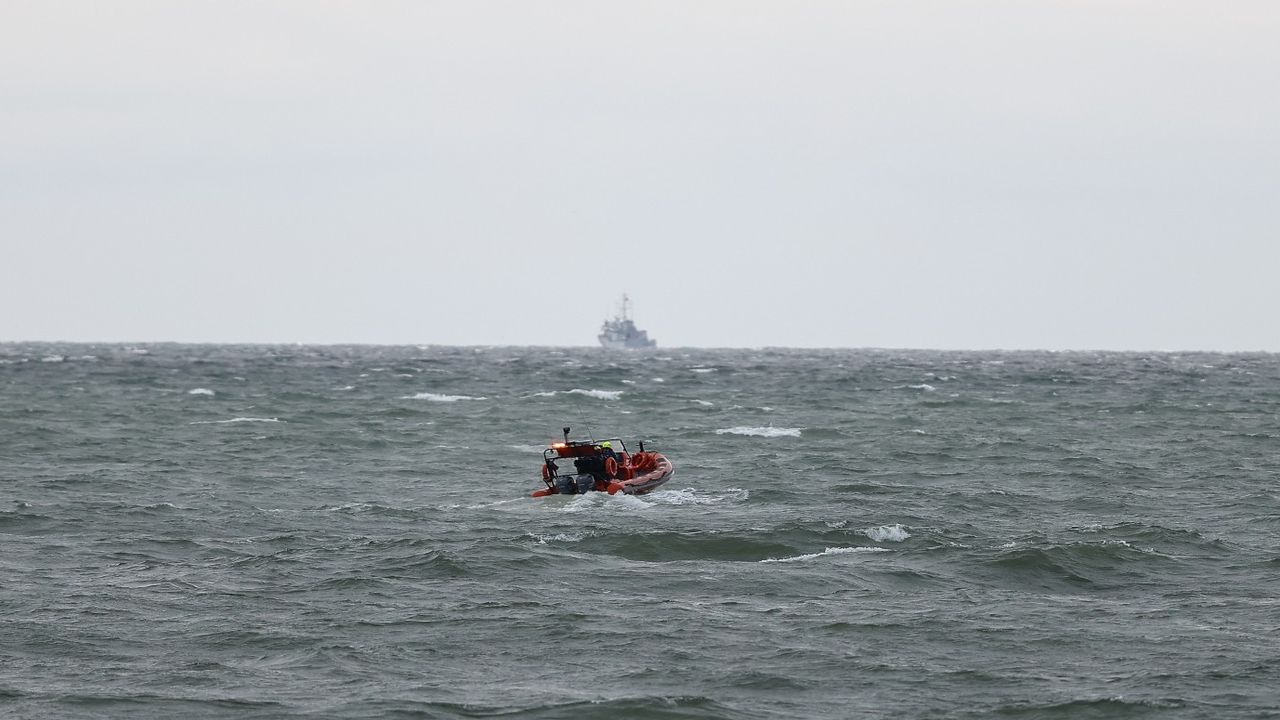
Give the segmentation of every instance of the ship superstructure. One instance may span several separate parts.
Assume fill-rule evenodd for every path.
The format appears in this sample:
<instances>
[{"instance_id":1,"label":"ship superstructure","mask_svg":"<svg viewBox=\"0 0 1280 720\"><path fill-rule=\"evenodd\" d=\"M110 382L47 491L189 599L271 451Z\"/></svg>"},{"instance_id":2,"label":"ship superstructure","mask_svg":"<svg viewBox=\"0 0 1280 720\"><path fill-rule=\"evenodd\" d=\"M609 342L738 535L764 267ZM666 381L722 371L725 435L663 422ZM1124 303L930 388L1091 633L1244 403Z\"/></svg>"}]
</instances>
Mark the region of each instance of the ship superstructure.
<instances>
[{"instance_id":1,"label":"ship superstructure","mask_svg":"<svg viewBox=\"0 0 1280 720\"><path fill-rule=\"evenodd\" d=\"M622 297L620 312L613 318L605 320L602 326L598 339L603 347L611 349L639 349L656 347L656 340L649 338L646 331L638 329L629 315L629 298L625 293Z\"/></svg>"}]
</instances>

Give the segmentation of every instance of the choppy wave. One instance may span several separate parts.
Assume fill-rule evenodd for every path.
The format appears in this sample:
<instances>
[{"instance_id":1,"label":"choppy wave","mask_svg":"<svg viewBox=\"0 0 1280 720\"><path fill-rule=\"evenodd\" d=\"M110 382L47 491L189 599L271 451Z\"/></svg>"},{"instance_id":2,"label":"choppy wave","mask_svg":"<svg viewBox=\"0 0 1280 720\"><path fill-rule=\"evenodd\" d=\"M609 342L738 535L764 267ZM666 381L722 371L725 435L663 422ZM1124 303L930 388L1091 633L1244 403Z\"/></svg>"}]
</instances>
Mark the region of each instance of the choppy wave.
<instances>
[{"instance_id":1,"label":"choppy wave","mask_svg":"<svg viewBox=\"0 0 1280 720\"><path fill-rule=\"evenodd\" d=\"M150 345L145 355L123 346L0 345L6 452L0 508L0 607L5 607L2 714L17 717L417 717L845 718L850 717L1265 717L1275 713L1275 582L1280 576L1274 418L1280 413L1280 356L1143 353L938 353L914 351L680 350L660 357L585 349ZM662 450L679 468L675 479L649 495L528 496L541 482L537 457L567 426L575 439L616 434ZM458 400L401 399L427 387Z\"/></svg>"},{"instance_id":2,"label":"choppy wave","mask_svg":"<svg viewBox=\"0 0 1280 720\"><path fill-rule=\"evenodd\" d=\"M886 541L897 542L901 542L911 537L911 534L904 529L899 523L891 526L881 526L869 528L864 531L867 537L873 541L882 542Z\"/></svg>"},{"instance_id":3,"label":"choppy wave","mask_svg":"<svg viewBox=\"0 0 1280 720\"><path fill-rule=\"evenodd\" d=\"M421 392L410 396L404 396L400 399L420 400L424 400L432 402L444 402L448 403L469 400L484 400L488 398L478 396L454 395L425 392Z\"/></svg>"},{"instance_id":4,"label":"choppy wave","mask_svg":"<svg viewBox=\"0 0 1280 720\"><path fill-rule=\"evenodd\" d=\"M594 389L579 389L575 388L567 391L546 391L533 393L534 396L543 397L553 397L560 394L582 395L598 399L611 400L619 400L625 391L610 391Z\"/></svg>"},{"instance_id":5,"label":"choppy wave","mask_svg":"<svg viewBox=\"0 0 1280 720\"><path fill-rule=\"evenodd\" d=\"M735 427L714 430L719 435L730 434L773 438L774 437L800 437L803 428L782 428L770 426L762 427L735 426Z\"/></svg>"},{"instance_id":6,"label":"choppy wave","mask_svg":"<svg viewBox=\"0 0 1280 720\"><path fill-rule=\"evenodd\" d=\"M248 423L272 423L287 422L278 418L244 417L237 417L228 419L203 421L193 421L189 423L190 425L211 424Z\"/></svg>"},{"instance_id":7,"label":"choppy wave","mask_svg":"<svg viewBox=\"0 0 1280 720\"><path fill-rule=\"evenodd\" d=\"M206 388L194 388L190 390L189 389L188 394L193 395L214 396L216 394L213 390Z\"/></svg>"},{"instance_id":8,"label":"choppy wave","mask_svg":"<svg viewBox=\"0 0 1280 720\"><path fill-rule=\"evenodd\" d=\"M782 558L769 558L758 561L762 563L784 563L801 562L815 559L826 556L835 555L865 553L890 552L886 548L863 546L856 546L852 547L830 547L820 552Z\"/></svg>"}]
</instances>

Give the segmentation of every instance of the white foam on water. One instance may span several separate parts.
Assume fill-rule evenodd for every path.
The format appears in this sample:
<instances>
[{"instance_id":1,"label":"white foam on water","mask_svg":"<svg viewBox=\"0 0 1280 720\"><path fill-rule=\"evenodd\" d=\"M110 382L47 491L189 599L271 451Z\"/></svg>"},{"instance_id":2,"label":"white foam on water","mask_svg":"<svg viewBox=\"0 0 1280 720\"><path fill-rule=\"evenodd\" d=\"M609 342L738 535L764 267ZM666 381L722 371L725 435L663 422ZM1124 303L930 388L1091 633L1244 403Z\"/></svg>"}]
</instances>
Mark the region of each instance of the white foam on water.
<instances>
[{"instance_id":1,"label":"white foam on water","mask_svg":"<svg viewBox=\"0 0 1280 720\"><path fill-rule=\"evenodd\" d=\"M188 424L221 424L249 422L267 423L286 422L277 418L265 418L243 417L229 419L210 421L193 421Z\"/></svg>"},{"instance_id":2,"label":"white foam on water","mask_svg":"<svg viewBox=\"0 0 1280 720\"><path fill-rule=\"evenodd\" d=\"M614 495L601 492L591 492L573 497L575 498L561 508L559 512L572 513L590 512L597 510L620 510L628 512L646 510L655 506L651 503L634 496L621 493Z\"/></svg>"},{"instance_id":3,"label":"white foam on water","mask_svg":"<svg viewBox=\"0 0 1280 720\"><path fill-rule=\"evenodd\" d=\"M528 496L523 496L512 498L488 502L468 504L457 503L441 506L445 510L455 510L462 509L471 510L486 509L516 504L524 506L529 498Z\"/></svg>"},{"instance_id":4,"label":"white foam on water","mask_svg":"<svg viewBox=\"0 0 1280 720\"><path fill-rule=\"evenodd\" d=\"M567 394L576 394L583 395L599 399L614 400L618 400L624 391L610 391L590 389L573 389L566 391L549 391L533 393L532 396L539 397L552 397L562 393Z\"/></svg>"},{"instance_id":5,"label":"white foam on water","mask_svg":"<svg viewBox=\"0 0 1280 720\"><path fill-rule=\"evenodd\" d=\"M372 504L360 502L351 502L336 506L325 506L320 509L326 512L334 512L350 510L355 510L362 511L370 509L374 507Z\"/></svg>"},{"instance_id":6,"label":"white foam on water","mask_svg":"<svg viewBox=\"0 0 1280 720\"><path fill-rule=\"evenodd\" d=\"M726 488L721 492L711 492L699 491L692 488L662 489L656 490L646 496L655 504L670 505L711 505L729 501L745 501L749 496L749 492L742 488Z\"/></svg>"},{"instance_id":7,"label":"white foam on water","mask_svg":"<svg viewBox=\"0 0 1280 720\"><path fill-rule=\"evenodd\" d=\"M715 404L711 402L699 399L694 399L690 401L702 406L712 406Z\"/></svg>"},{"instance_id":8,"label":"white foam on water","mask_svg":"<svg viewBox=\"0 0 1280 720\"><path fill-rule=\"evenodd\" d=\"M354 390L354 386L349 385L340 388L336 388L337 391L349 391Z\"/></svg>"},{"instance_id":9,"label":"white foam on water","mask_svg":"<svg viewBox=\"0 0 1280 720\"><path fill-rule=\"evenodd\" d=\"M434 402L455 402L463 400L485 400L485 397L458 395L452 395L424 392L409 396L402 396L401 399L424 400Z\"/></svg>"},{"instance_id":10,"label":"white foam on water","mask_svg":"<svg viewBox=\"0 0 1280 720\"><path fill-rule=\"evenodd\" d=\"M591 389L573 389L568 391L568 394L579 394L599 399L610 400L618 400L622 395L624 391L610 391Z\"/></svg>"},{"instance_id":11,"label":"white foam on water","mask_svg":"<svg viewBox=\"0 0 1280 720\"><path fill-rule=\"evenodd\" d=\"M537 544L544 545L550 542L564 542L568 543L581 541L585 538L585 534L570 534L562 533L551 535L546 535L535 533L526 533L526 535L537 540Z\"/></svg>"},{"instance_id":12,"label":"white foam on water","mask_svg":"<svg viewBox=\"0 0 1280 720\"><path fill-rule=\"evenodd\" d=\"M819 553L814 553L785 558L771 558L758 561L764 563L787 563L811 560L824 556L832 555L861 553L890 552L887 548L857 546L855 547L830 547Z\"/></svg>"},{"instance_id":13,"label":"white foam on water","mask_svg":"<svg viewBox=\"0 0 1280 720\"><path fill-rule=\"evenodd\" d=\"M691 368L690 370L691 372L703 374L716 372L718 370L715 368Z\"/></svg>"},{"instance_id":14,"label":"white foam on water","mask_svg":"<svg viewBox=\"0 0 1280 720\"><path fill-rule=\"evenodd\" d=\"M868 528L863 531L866 536L870 539L877 542L891 541L892 542L901 542L911 537L911 534L906 531L901 524L897 524L890 526L881 526Z\"/></svg>"},{"instance_id":15,"label":"white foam on water","mask_svg":"<svg viewBox=\"0 0 1280 720\"><path fill-rule=\"evenodd\" d=\"M636 380L634 380L625 379L620 381L624 384L631 385L632 385L636 384Z\"/></svg>"},{"instance_id":16,"label":"white foam on water","mask_svg":"<svg viewBox=\"0 0 1280 720\"><path fill-rule=\"evenodd\" d=\"M666 379L659 377L653 377L655 378L651 378L651 382L658 383L664 383Z\"/></svg>"},{"instance_id":17,"label":"white foam on water","mask_svg":"<svg viewBox=\"0 0 1280 720\"><path fill-rule=\"evenodd\" d=\"M919 384L894 386L894 389L904 389L906 388L922 390L927 392L936 391L935 387L926 383Z\"/></svg>"},{"instance_id":18,"label":"white foam on water","mask_svg":"<svg viewBox=\"0 0 1280 720\"><path fill-rule=\"evenodd\" d=\"M61 363L65 361L65 356L59 355L53 354L55 355L49 355L41 358L41 362L50 363Z\"/></svg>"},{"instance_id":19,"label":"white foam on water","mask_svg":"<svg viewBox=\"0 0 1280 720\"><path fill-rule=\"evenodd\" d=\"M193 395L214 396L216 391L206 388L195 388L188 391L188 394Z\"/></svg>"},{"instance_id":20,"label":"white foam on water","mask_svg":"<svg viewBox=\"0 0 1280 720\"><path fill-rule=\"evenodd\" d=\"M777 428L772 426L764 427L753 427L739 426L731 428L718 429L714 432L718 435L731 434L748 436L769 437L800 437L803 428Z\"/></svg>"}]
</instances>

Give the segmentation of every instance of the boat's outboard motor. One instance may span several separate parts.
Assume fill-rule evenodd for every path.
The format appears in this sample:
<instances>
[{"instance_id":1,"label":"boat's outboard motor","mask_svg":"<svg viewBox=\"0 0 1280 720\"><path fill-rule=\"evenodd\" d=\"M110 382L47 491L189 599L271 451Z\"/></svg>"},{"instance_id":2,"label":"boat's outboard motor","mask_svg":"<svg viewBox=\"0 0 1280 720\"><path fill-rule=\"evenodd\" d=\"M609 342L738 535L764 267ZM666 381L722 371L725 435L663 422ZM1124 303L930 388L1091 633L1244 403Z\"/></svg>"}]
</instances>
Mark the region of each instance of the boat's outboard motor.
<instances>
[{"instance_id":1,"label":"boat's outboard motor","mask_svg":"<svg viewBox=\"0 0 1280 720\"><path fill-rule=\"evenodd\" d=\"M558 475L555 479L555 483L556 489L559 494L575 494L577 489L577 485L575 481L575 476L569 475Z\"/></svg>"},{"instance_id":2,"label":"boat's outboard motor","mask_svg":"<svg viewBox=\"0 0 1280 720\"><path fill-rule=\"evenodd\" d=\"M579 494L585 494L594 490L596 482L595 477L590 474L583 473L576 476L576 489Z\"/></svg>"}]
</instances>

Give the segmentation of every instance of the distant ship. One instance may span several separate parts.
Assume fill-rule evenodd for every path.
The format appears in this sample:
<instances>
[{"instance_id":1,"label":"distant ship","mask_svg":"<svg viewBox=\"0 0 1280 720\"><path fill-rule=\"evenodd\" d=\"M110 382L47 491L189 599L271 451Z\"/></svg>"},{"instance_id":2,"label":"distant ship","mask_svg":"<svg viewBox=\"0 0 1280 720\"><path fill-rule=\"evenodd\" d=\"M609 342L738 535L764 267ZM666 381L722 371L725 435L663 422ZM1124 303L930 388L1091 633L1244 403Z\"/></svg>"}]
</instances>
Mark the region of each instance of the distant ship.
<instances>
[{"instance_id":1,"label":"distant ship","mask_svg":"<svg viewBox=\"0 0 1280 720\"><path fill-rule=\"evenodd\" d=\"M656 347L656 341L647 337L647 331L638 329L628 315L629 301L628 295L623 294L620 313L612 319L604 320L598 339L602 346L609 349L639 349Z\"/></svg>"}]
</instances>

